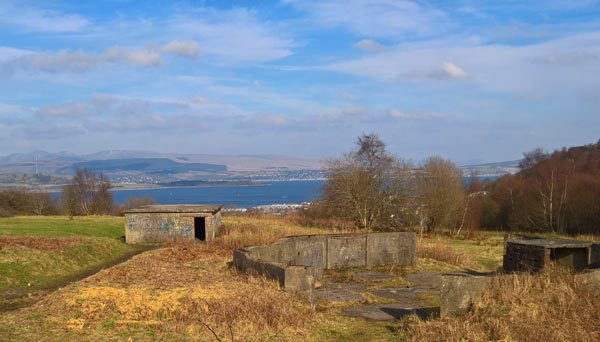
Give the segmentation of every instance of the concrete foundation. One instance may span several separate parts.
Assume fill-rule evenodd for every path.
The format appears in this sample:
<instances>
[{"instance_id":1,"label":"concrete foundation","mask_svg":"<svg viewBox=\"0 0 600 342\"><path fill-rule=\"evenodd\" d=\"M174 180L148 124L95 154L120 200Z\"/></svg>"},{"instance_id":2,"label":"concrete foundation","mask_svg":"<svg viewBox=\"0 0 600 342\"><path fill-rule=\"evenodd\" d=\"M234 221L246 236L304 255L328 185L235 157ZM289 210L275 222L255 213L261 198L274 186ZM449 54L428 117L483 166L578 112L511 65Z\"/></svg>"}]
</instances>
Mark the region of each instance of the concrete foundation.
<instances>
[{"instance_id":1,"label":"concrete foundation","mask_svg":"<svg viewBox=\"0 0 600 342\"><path fill-rule=\"evenodd\" d=\"M283 238L268 246L251 246L234 250L233 265L240 270L244 271L257 272L273 279L277 279L280 285L287 290L294 291L312 300L313 296L314 282L322 277L324 269L344 267L386 265L386 264L415 265L416 259L416 234L411 232L334 234L328 235L294 236Z\"/></svg>"}]
</instances>

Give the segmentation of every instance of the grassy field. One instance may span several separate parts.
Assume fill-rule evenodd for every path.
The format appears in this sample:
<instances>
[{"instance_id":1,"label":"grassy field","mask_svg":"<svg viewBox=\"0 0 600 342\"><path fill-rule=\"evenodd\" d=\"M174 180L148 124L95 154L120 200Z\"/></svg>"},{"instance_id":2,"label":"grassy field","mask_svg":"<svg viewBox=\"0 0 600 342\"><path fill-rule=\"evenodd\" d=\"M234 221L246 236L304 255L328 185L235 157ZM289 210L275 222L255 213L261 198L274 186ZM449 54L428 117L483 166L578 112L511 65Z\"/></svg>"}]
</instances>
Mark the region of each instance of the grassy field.
<instances>
[{"instance_id":1,"label":"grassy field","mask_svg":"<svg viewBox=\"0 0 600 342\"><path fill-rule=\"evenodd\" d=\"M140 250L140 246L129 246L122 242L123 228L122 218L108 217L90 217L69 219L65 217L44 217L35 216L29 217L0 218L0 309L11 308L26 305L51 290L78 278L94 272L102 265L123 258Z\"/></svg>"},{"instance_id":2,"label":"grassy field","mask_svg":"<svg viewBox=\"0 0 600 342\"><path fill-rule=\"evenodd\" d=\"M210 244L182 243L165 244L162 248L140 254L128 261L106 269L44 296L31 306L0 314L0 341L36 340L45 341L79 340L84 341L373 341L470 341L493 340L516 341L544 341L599 340L600 308L598 297L570 274L558 271L533 276L527 275L497 277L492 288L467 317L450 319L408 317L396 322L375 323L339 315L346 304L318 302L315 310L305 301L282 290L271 280L239 273L229 267L233 249L243 246L269 243L287 235L328 233L326 229L301 226L286 218L270 217L225 216L223 234ZM487 272L496 270L501 263L502 251L502 233L482 233L474 240L451 239L446 236L427 236L418 240L418 261L416 267L388 270L400 277L392 280L402 286L402 273L420 270L447 271L467 269ZM15 232L31 218L0 219L0 230L4 236L30 235L50 239L60 238L66 251L79 244L79 239L92 239L100 244L117 239L122 233L122 218L105 217L70 220L53 217L55 224L64 224L66 232L40 219L19 234ZM80 234L81 229L91 235ZM53 240L47 243L53 249ZM93 237L94 230L100 237Z\"/></svg>"}]
</instances>

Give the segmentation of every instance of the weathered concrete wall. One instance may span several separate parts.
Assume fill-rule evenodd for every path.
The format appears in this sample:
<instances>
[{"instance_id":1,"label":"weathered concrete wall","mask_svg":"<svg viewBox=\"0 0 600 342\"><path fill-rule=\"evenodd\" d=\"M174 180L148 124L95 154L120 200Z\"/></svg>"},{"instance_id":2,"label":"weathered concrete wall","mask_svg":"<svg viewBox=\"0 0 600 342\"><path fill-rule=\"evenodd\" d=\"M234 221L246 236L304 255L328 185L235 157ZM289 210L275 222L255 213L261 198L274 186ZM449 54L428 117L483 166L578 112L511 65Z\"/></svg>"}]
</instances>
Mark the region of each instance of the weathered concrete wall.
<instances>
[{"instance_id":1,"label":"weathered concrete wall","mask_svg":"<svg viewBox=\"0 0 600 342\"><path fill-rule=\"evenodd\" d=\"M367 234L340 234L338 235L331 235L327 237L327 269L346 267L366 266L367 244ZM390 261L389 263L394 263Z\"/></svg>"},{"instance_id":2,"label":"weathered concrete wall","mask_svg":"<svg viewBox=\"0 0 600 342\"><path fill-rule=\"evenodd\" d=\"M125 213L125 234L127 243L160 242L164 241L170 238L183 239L195 239L194 221L194 217L205 217L205 222L206 240L210 241L218 234L221 224L221 212L219 211L214 215L206 213Z\"/></svg>"},{"instance_id":3,"label":"weathered concrete wall","mask_svg":"<svg viewBox=\"0 0 600 342\"><path fill-rule=\"evenodd\" d=\"M298 292L311 299L314 286L314 281L322 277L323 269L356 266L395 264L404 265L415 265L416 259L416 233L394 232L387 233L338 234L324 235L294 236L283 238L267 246L251 246L234 250L233 266L243 271L257 272L271 278L278 280L281 286L288 290Z\"/></svg>"},{"instance_id":4,"label":"weathered concrete wall","mask_svg":"<svg viewBox=\"0 0 600 342\"><path fill-rule=\"evenodd\" d=\"M312 236L299 236L287 238L290 241L294 241L293 254L293 259L290 260L290 265L307 266L311 266L314 278L319 279L322 277L323 269L326 268L327 262L327 237L324 235L314 235Z\"/></svg>"},{"instance_id":5,"label":"weathered concrete wall","mask_svg":"<svg viewBox=\"0 0 600 342\"><path fill-rule=\"evenodd\" d=\"M550 261L550 250L542 247L519 244L509 241L505 241L505 248L503 260L503 269L510 272L515 271L524 271L535 272L540 270L546 266Z\"/></svg>"},{"instance_id":6,"label":"weathered concrete wall","mask_svg":"<svg viewBox=\"0 0 600 342\"><path fill-rule=\"evenodd\" d=\"M379 233L377 234L370 234L367 239L366 265L370 266L386 264L415 265L416 261L416 234Z\"/></svg>"},{"instance_id":7,"label":"weathered concrete wall","mask_svg":"<svg viewBox=\"0 0 600 342\"><path fill-rule=\"evenodd\" d=\"M491 276L474 276L463 273L451 273L442 275L440 297L440 314L442 318L446 317L465 314L471 308L474 301L481 297L481 296L491 282Z\"/></svg>"}]
</instances>

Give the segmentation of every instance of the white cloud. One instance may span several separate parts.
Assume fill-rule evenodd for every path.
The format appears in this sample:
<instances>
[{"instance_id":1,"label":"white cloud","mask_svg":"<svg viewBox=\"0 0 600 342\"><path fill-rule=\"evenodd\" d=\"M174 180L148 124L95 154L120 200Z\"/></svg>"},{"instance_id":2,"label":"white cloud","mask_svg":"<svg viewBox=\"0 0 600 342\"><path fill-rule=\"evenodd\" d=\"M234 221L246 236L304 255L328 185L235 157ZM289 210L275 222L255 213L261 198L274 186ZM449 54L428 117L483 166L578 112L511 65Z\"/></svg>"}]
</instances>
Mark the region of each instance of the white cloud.
<instances>
[{"instance_id":1,"label":"white cloud","mask_svg":"<svg viewBox=\"0 0 600 342\"><path fill-rule=\"evenodd\" d=\"M64 13L59 11L43 9L20 4L15 4L8 0L0 2L0 23L15 26L27 31L43 32L47 33L64 32L77 32L89 25L89 21L85 17L75 14Z\"/></svg>"},{"instance_id":2,"label":"white cloud","mask_svg":"<svg viewBox=\"0 0 600 342\"><path fill-rule=\"evenodd\" d=\"M44 140L63 139L66 137L72 138L74 136L84 134L85 132L80 126L76 125L66 124L44 123L36 123L32 125L26 125L23 130L27 137L28 138L40 139Z\"/></svg>"},{"instance_id":3,"label":"white cloud","mask_svg":"<svg viewBox=\"0 0 600 342\"><path fill-rule=\"evenodd\" d=\"M99 55L78 50L73 52L68 50L62 50L55 53L49 53L51 52L23 54L11 61L5 62L4 67L6 70L11 71L17 67L32 68L40 71L49 72L82 72L94 69L108 63L123 63L143 67L152 67L161 65L162 61L162 57L159 52L148 48L137 50L127 50L117 46L109 48L103 53Z\"/></svg>"},{"instance_id":4,"label":"white cloud","mask_svg":"<svg viewBox=\"0 0 600 342\"><path fill-rule=\"evenodd\" d=\"M464 70L453 63L447 61L443 61L438 64L438 69L432 72L430 75L432 78L441 79L455 79L466 78L468 75Z\"/></svg>"},{"instance_id":5,"label":"white cloud","mask_svg":"<svg viewBox=\"0 0 600 342\"><path fill-rule=\"evenodd\" d=\"M100 56L101 60L109 62L126 62L138 66L142 66L146 67L151 66L157 66L161 65L162 61L162 57L159 52L152 49L130 50L126 50L117 46L109 48L104 54Z\"/></svg>"},{"instance_id":6,"label":"white cloud","mask_svg":"<svg viewBox=\"0 0 600 342\"><path fill-rule=\"evenodd\" d=\"M383 45L373 40L368 39L364 39L354 44L353 47L362 49L363 50L369 52L374 53L382 51L386 49L386 46Z\"/></svg>"},{"instance_id":7,"label":"white cloud","mask_svg":"<svg viewBox=\"0 0 600 342\"><path fill-rule=\"evenodd\" d=\"M541 38L549 36L550 32L545 29L518 21L513 21L507 25L498 26L493 30L492 35L492 39L499 41L508 41L516 39L530 39Z\"/></svg>"},{"instance_id":8,"label":"white cloud","mask_svg":"<svg viewBox=\"0 0 600 342\"><path fill-rule=\"evenodd\" d=\"M415 110L403 111L396 109L391 109L388 111L388 115L393 118L400 119L411 119L424 120L437 119L445 117L445 115L441 113L433 111L421 110Z\"/></svg>"},{"instance_id":9,"label":"white cloud","mask_svg":"<svg viewBox=\"0 0 600 342\"><path fill-rule=\"evenodd\" d=\"M263 126L272 126L279 127L290 126L294 125L294 121L293 121L288 118L278 114L266 113L255 113L252 119L253 123Z\"/></svg>"},{"instance_id":10,"label":"white cloud","mask_svg":"<svg viewBox=\"0 0 600 342\"><path fill-rule=\"evenodd\" d=\"M96 67L102 59L98 56L86 53L80 50L74 52L70 52L66 50L62 50L54 54L42 53L34 55L30 59L30 63L32 67L39 70L48 72L65 71L85 71Z\"/></svg>"},{"instance_id":11,"label":"white cloud","mask_svg":"<svg viewBox=\"0 0 600 342\"><path fill-rule=\"evenodd\" d=\"M292 49L295 45L294 41L286 36L285 31L275 25L259 21L254 11L242 8L237 8L226 11L222 11L211 9L198 9L188 8L186 13L182 13L170 19L168 25L171 32L176 35L186 37L193 37L200 44L207 55L217 55L231 62L264 62L279 59L291 55Z\"/></svg>"},{"instance_id":12,"label":"white cloud","mask_svg":"<svg viewBox=\"0 0 600 342\"><path fill-rule=\"evenodd\" d=\"M210 101L209 99L201 96L196 96L192 98L192 102L204 104L205 103L209 103Z\"/></svg>"},{"instance_id":13,"label":"white cloud","mask_svg":"<svg viewBox=\"0 0 600 342\"><path fill-rule=\"evenodd\" d=\"M342 111L342 112L344 115L355 116L360 116L365 113L366 109L362 106L360 106L346 105Z\"/></svg>"},{"instance_id":14,"label":"white cloud","mask_svg":"<svg viewBox=\"0 0 600 342\"><path fill-rule=\"evenodd\" d=\"M0 114L18 114L31 111L30 110L30 109L24 106L18 105L7 104L5 103L0 103Z\"/></svg>"},{"instance_id":15,"label":"white cloud","mask_svg":"<svg viewBox=\"0 0 600 342\"><path fill-rule=\"evenodd\" d=\"M591 53L581 52L566 52L562 53L557 53L546 57L540 58L540 61L544 63L560 65L574 65L591 61L595 60L599 57L596 55Z\"/></svg>"},{"instance_id":16,"label":"white cloud","mask_svg":"<svg viewBox=\"0 0 600 342\"><path fill-rule=\"evenodd\" d=\"M89 110L87 106L81 102L72 101L62 104L48 104L41 107L36 110L36 115L43 117L80 117L89 115Z\"/></svg>"},{"instance_id":17,"label":"white cloud","mask_svg":"<svg viewBox=\"0 0 600 342\"><path fill-rule=\"evenodd\" d=\"M423 4L417 2L401 0L392 1L388 0L371 0L357 1L335 0L287 0L286 3L291 3L296 7L309 13L312 19L320 25L327 27L341 26L360 35L375 37L386 37L396 39L408 35L428 35L438 31L444 27L446 19L445 13L437 9L430 8Z\"/></svg>"},{"instance_id":18,"label":"white cloud","mask_svg":"<svg viewBox=\"0 0 600 342\"><path fill-rule=\"evenodd\" d=\"M161 48L165 52L175 54L181 56L181 57L194 58L198 57L201 53L200 49L200 45L198 42L191 40L173 40Z\"/></svg>"},{"instance_id":19,"label":"white cloud","mask_svg":"<svg viewBox=\"0 0 600 342\"><path fill-rule=\"evenodd\" d=\"M430 82L434 79L463 80L470 86L487 91L522 95L535 89L537 93L545 98L570 94L578 97L592 89L599 89L598 78L594 76L600 74L600 64L593 61L596 56L600 56L600 31L575 35L542 43L526 45L475 45L470 41L446 43L433 42L429 44L422 43L416 46L404 45L379 54L341 62L323 67L325 69L353 75L367 77L389 82ZM452 62L442 64L439 60Z\"/></svg>"}]
</instances>

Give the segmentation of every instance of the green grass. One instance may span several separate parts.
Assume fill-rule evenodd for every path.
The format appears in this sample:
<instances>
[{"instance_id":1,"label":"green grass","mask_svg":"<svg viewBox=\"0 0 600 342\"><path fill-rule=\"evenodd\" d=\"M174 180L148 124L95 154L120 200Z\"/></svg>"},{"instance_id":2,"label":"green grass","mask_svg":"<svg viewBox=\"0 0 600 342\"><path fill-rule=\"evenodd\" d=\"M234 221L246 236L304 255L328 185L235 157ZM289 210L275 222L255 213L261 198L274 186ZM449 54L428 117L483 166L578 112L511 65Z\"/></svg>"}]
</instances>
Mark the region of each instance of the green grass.
<instances>
[{"instance_id":1,"label":"green grass","mask_svg":"<svg viewBox=\"0 0 600 342\"><path fill-rule=\"evenodd\" d=\"M0 241L0 289L23 289L31 287L32 290L56 287L81 274L87 273L103 264L120 258L130 253L140 250L140 246L126 245L120 238L124 233L123 217L77 217L73 219L66 217L33 217L17 217L0 219L0 237L9 237L8 241L19 241L18 243L3 245ZM46 242L53 242L49 247Z\"/></svg>"},{"instance_id":2,"label":"green grass","mask_svg":"<svg viewBox=\"0 0 600 342\"><path fill-rule=\"evenodd\" d=\"M66 278L72 277L93 267L135 251L136 247L127 245L116 239L102 237L100 238L86 238L79 244L63 246L54 250L42 250L20 246L10 246L0 250L0 289L10 288L14 289L25 288L29 285L35 288L47 288L62 282Z\"/></svg>"},{"instance_id":3,"label":"green grass","mask_svg":"<svg viewBox=\"0 0 600 342\"><path fill-rule=\"evenodd\" d=\"M18 216L20 217L0 218L0 236L37 236L54 237L77 236L100 237L118 238L124 235L124 220L122 217L102 216L73 217L72 220L64 216Z\"/></svg>"}]
</instances>

